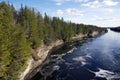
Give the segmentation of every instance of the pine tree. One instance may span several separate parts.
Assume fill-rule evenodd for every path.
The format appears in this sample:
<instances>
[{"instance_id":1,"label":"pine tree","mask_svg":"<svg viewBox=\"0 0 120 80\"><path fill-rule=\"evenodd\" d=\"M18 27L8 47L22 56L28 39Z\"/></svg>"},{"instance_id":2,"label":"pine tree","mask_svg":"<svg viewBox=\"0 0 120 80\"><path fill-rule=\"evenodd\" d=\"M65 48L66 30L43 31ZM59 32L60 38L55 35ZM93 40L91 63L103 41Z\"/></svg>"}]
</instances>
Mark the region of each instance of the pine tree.
<instances>
[{"instance_id":1,"label":"pine tree","mask_svg":"<svg viewBox=\"0 0 120 80\"><path fill-rule=\"evenodd\" d=\"M0 23L3 24L1 25L5 27L12 26L14 21L13 20L13 16L10 10L8 5L4 2L0 3L0 13L1 17L0 15L1 19L0 17Z\"/></svg>"},{"instance_id":2,"label":"pine tree","mask_svg":"<svg viewBox=\"0 0 120 80\"><path fill-rule=\"evenodd\" d=\"M21 7L19 11L16 11L13 5L7 4L5 2L1 2L0 5L0 80L18 80L18 76L20 76L20 74L26 67L26 63L27 59L31 56L31 49L33 49L37 48L41 45L42 41L45 45L49 45L56 40L62 40L66 42L70 41L73 36L80 34L90 34L94 31L97 31L102 32L103 29L96 27L98 26L80 24L76 24L71 22L67 22L62 19L60 19L56 17L50 18L45 12L45 16L43 18L42 16L38 11L37 13L32 9L28 8L26 5L24 8L22 4Z\"/></svg>"},{"instance_id":3,"label":"pine tree","mask_svg":"<svg viewBox=\"0 0 120 80\"><path fill-rule=\"evenodd\" d=\"M44 30L45 34L44 32L45 35L44 38L44 42L47 46L48 45L53 41L55 40L54 36L53 27L51 27L51 20L49 16L45 13L44 20L45 29L44 27L45 32Z\"/></svg>"},{"instance_id":4,"label":"pine tree","mask_svg":"<svg viewBox=\"0 0 120 80\"><path fill-rule=\"evenodd\" d=\"M12 60L10 63L10 65L8 65L8 69L6 73L9 74L7 76L7 80L9 79L10 80L17 80L22 70L23 71L24 70L26 66L26 62L28 58L30 55L30 51L31 51L28 43L26 39L25 35L23 31L20 27L15 28L13 30L15 31L11 34L12 42L10 49L11 49L10 52L11 53L10 56Z\"/></svg>"},{"instance_id":5,"label":"pine tree","mask_svg":"<svg viewBox=\"0 0 120 80\"><path fill-rule=\"evenodd\" d=\"M39 11L37 14L37 25L39 37L41 39L41 43L43 39L45 34L44 33L44 29L45 25L44 27L44 21L42 15L40 13Z\"/></svg>"}]
</instances>

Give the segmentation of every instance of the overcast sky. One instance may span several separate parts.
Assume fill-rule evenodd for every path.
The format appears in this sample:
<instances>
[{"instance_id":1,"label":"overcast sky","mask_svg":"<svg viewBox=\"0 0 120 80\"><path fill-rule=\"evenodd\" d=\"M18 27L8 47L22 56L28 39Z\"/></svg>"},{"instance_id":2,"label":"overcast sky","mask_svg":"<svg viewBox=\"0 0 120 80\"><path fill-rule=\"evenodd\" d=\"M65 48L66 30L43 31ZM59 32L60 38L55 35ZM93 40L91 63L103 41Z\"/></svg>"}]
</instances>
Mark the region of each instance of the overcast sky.
<instances>
[{"instance_id":1,"label":"overcast sky","mask_svg":"<svg viewBox=\"0 0 120 80\"><path fill-rule=\"evenodd\" d=\"M0 1L4 1L8 2L8 1L14 5L16 9L19 9L21 5L21 3L24 5L26 5L30 7L31 8L35 8L35 10L40 11L43 15L46 12L48 15L52 17L53 16L62 17L67 21L71 21L76 23L80 23L89 24L95 25L103 27L111 27L120 26L120 0L0 0Z\"/></svg>"}]
</instances>

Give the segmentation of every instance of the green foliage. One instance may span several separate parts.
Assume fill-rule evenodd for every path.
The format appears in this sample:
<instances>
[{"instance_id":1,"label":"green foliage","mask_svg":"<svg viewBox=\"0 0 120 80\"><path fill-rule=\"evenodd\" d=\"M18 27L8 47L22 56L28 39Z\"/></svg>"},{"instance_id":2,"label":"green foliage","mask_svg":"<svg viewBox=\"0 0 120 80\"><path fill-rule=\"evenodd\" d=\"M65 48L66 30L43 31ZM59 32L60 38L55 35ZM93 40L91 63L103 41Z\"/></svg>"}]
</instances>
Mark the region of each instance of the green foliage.
<instances>
[{"instance_id":1,"label":"green foliage","mask_svg":"<svg viewBox=\"0 0 120 80\"><path fill-rule=\"evenodd\" d=\"M55 17L51 18L45 13L44 18L38 11L37 13L33 10L35 9L31 9L26 6L24 8L21 4L21 7L19 11L16 11L13 5L7 4L5 2L1 2L0 5L0 80L18 80L18 78L23 70L26 68L26 62L29 56L30 58L31 54L31 49L34 49L42 45L40 44L43 43L46 45L50 45L53 42L59 39L65 41L65 42L69 42L73 36L77 35L78 34L91 34L93 31L97 31L102 32L103 29L97 27L92 25L77 24L70 22L65 22L62 17L62 19Z\"/></svg>"},{"instance_id":2,"label":"green foliage","mask_svg":"<svg viewBox=\"0 0 120 80\"><path fill-rule=\"evenodd\" d=\"M25 35L22 29L18 27L19 28L15 28L14 31L11 36L12 38L12 42L13 42L10 48L12 50L10 51L11 55L10 56L12 60L8 66L7 77L8 75L7 80L9 79L10 80L16 80L20 74L20 72L24 70L26 65L26 62L28 58L30 55L30 48L25 37Z\"/></svg>"},{"instance_id":3,"label":"green foliage","mask_svg":"<svg viewBox=\"0 0 120 80\"><path fill-rule=\"evenodd\" d=\"M44 38L43 40L46 45L51 45L49 44L55 40L55 38L54 34L55 36L52 25L51 24L51 18L45 13L44 19L44 23L45 27L44 28L44 35L45 33Z\"/></svg>"},{"instance_id":4,"label":"green foliage","mask_svg":"<svg viewBox=\"0 0 120 80\"><path fill-rule=\"evenodd\" d=\"M30 48L24 33L23 28L22 30L19 26L15 25L14 24L13 17L11 12L10 9L7 4L3 3L0 4L1 5L3 5L0 8L3 8L1 9L0 10L0 12L2 12L4 13L0 13L1 14L0 19L1 20L0 27L0 78L2 78L4 80L18 80L18 76L19 76L21 71L22 71L26 64L27 59L30 54ZM7 11L7 13L6 13L3 11Z\"/></svg>"},{"instance_id":5,"label":"green foliage","mask_svg":"<svg viewBox=\"0 0 120 80\"><path fill-rule=\"evenodd\" d=\"M30 10L27 6L23 7L25 8L21 7L18 17L19 15L18 22L23 28L26 34L26 36L31 43L31 47L34 48L35 48L39 47L40 43L41 43L39 37L39 32L38 34L39 30L38 32L38 26L37 17L34 11L34 9Z\"/></svg>"},{"instance_id":6,"label":"green foliage","mask_svg":"<svg viewBox=\"0 0 120 80\"><path fill-rule=\"evenodd\" d=\"M8 5L3 2L0 4L0 22L2 25L2 26L6 27L12 25L13 23L13 17ZM8 24L9 24L9 25L8 26Z\"/></svg>"},{"instance_id":7,"label":"green foliage","mask_svg":"<svg viewBox=\"0 0 120 80\"><path fill-rule=\"evenodd\" d=\"M10 54L10 49L9 48L11 44L11 41L9 35L10 37L10 32L8 32L8 28L6 31L1 25L0 28L0 77L3 76L5 76L5 72L7 71L7 65L9 65L11 61Z\"/></svg>"},{"instance_id":8,"label":"green foliage","mask_svg":"<svg viewBox=\"0 0 120 80\"><path fill-rule=\"evenodd\" d=\"M45 34L43 33L45 33L44 30L45 25L44 27L44 21L42 16L38 11L37 18L37 23L38 35L41 40L43 40Z\"/></svg>"}]
</instances>

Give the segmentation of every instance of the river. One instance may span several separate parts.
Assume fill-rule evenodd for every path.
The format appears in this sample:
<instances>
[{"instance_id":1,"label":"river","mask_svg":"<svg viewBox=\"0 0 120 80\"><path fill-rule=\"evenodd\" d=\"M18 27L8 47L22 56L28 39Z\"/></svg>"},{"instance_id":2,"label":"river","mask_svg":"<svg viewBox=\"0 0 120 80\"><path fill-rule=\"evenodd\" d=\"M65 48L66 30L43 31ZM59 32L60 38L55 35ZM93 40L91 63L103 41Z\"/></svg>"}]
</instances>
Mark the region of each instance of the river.
<instances>
[{"instance_id":1,"label":"river","mask_svg":"<svg viewBox=\"0 0 120 80\"><path fill-rule=\"evenodd\" d=\"M120 80L120 33L114 32L108 29L108 32L105 34L99 37L95 38L93 38L85 42L81 45L77 46L74 46L71 50L66 53L65 52L57 51L55 52L61 52L61 54L56 54L58 53L51 54L49 58L47 59L42 67L38 69L38 73L30 80ZM63 49L64 51L64 48Z\"/></svg>"}]
</instances>

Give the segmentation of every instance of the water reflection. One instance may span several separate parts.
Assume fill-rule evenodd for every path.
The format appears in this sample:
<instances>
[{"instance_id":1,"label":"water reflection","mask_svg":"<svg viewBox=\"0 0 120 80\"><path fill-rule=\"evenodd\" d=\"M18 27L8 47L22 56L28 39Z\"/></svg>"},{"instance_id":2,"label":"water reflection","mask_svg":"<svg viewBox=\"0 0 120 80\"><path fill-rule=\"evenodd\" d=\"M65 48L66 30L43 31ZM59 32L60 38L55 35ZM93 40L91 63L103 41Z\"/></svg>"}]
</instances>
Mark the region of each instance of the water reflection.
<instances>
[{"instance_id":1,"label":"water reflection","mask_svg":"<svg viewBox=\"0 0 120 80\"><path fill-rule=\"evenodd\" d=\"M58 60L59 56L55 54L51 55L51 60L48 61L55 61L54 65L49 69L54 71L49 75L43 75L46 77L43 79L48 80L120 80L120 66L119 68L120 62L120 33L117 33L109 30L107 31L109 32L104 35L95 39L93 39L89 41L88 42L83 44L83 45L76 48L74 48L66 55L60 55L60 60L59 58ZM56 55L58 57L54 58L52 57ZM52 64L48 64L48 66L46 67L48 67ZM33 79L36 80L38 80L39 76L37 79ZM45 68L44 66L43 68Z\"/></svg>"}]
</instances>

